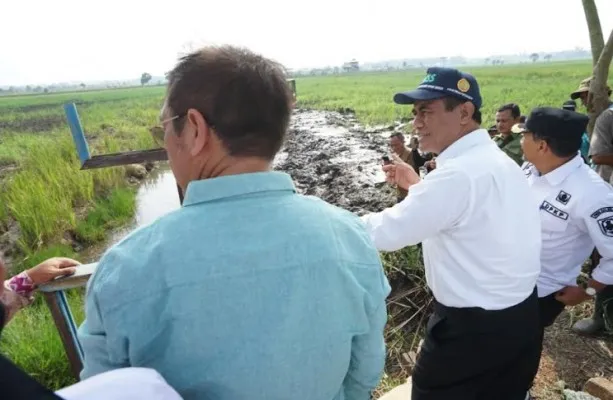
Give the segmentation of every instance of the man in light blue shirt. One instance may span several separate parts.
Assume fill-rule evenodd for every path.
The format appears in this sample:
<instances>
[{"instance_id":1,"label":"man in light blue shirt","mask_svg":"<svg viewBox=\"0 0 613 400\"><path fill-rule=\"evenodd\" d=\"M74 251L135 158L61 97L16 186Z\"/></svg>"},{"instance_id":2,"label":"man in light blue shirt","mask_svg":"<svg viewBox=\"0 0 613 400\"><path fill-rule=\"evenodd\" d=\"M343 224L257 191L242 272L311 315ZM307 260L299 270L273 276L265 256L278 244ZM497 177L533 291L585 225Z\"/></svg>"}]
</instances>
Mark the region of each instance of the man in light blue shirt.
<instances>
[{"instance_id":1,"label":"man in light blue shirt","mask_svg":"<svg viewBox=\"0 0 613 400\"><path fill-rule=\"evenodd\" d=\"M182 207L133 233L105 253L87 288L86 319L78 332L85 353L82 379L119 367L146 367L156 369L185 399L318 399L369 399L383 372L385 357L383 330L387 317L385 300L390 290L377 251L358 217L318 199L297 194L289 174L271 171L272 160L281 147L290 119L291 94L281 66L247 50L229 46L204 48L182 58L169 75L168 91L159 129L154 130L168 152L170 167L185 196Z\"/></svg>"}]
</instances>

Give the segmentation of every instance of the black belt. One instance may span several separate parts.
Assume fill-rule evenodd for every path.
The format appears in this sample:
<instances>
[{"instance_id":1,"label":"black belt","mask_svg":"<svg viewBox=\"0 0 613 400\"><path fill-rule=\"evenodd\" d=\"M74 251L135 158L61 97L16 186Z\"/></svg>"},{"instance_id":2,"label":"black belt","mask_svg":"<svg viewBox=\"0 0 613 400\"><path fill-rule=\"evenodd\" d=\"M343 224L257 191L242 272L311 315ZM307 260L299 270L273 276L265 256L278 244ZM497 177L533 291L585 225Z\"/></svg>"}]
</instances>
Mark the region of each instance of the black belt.
<instances>
[{"instance_id":1,"label":"black belt","mask_svg":"<svg viewBox=\"0 0 613 400\"><path fill-rule=\"evenodd\" d=\"M451 307L445 306L434 299L434 313L440 316L453 320L463 320L466 322L477 320L491 320L489 321L514 319L516 318L520 320L525 318L527 314L535 313L538 314L538 296L536 286L531 295L521 302L513 306L504 309L496 310L489 310L479 307L467 307L463 308Z\"/></svg>"}]
</instances>

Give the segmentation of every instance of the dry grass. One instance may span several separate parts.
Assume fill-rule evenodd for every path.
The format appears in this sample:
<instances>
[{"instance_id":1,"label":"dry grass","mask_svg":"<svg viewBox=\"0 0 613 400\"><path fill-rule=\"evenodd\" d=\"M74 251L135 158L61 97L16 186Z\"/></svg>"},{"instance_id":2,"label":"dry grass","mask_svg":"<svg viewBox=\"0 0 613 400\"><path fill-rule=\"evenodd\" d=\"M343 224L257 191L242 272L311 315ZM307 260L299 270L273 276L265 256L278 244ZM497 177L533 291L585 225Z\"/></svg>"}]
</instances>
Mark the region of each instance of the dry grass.
<instances>
[{"instance_id":1,"label":"dry grass","mask_svg":"<svg viewBox=\"0 0 613 400\"><path fill-rule=\"evenodd\" d=\"M579 319L590 316L593 310L593 303L586 303L569 309L561 314L553 325L545 331L544 348L540 367L532 394L539 400L546 400L561 399L561 386L577 391L581 390L590 378L600 376L607 378L613 378L613 342L610 337L590 338L580 336L571 331L571 326Z\"/></svg>"}]
</instances>

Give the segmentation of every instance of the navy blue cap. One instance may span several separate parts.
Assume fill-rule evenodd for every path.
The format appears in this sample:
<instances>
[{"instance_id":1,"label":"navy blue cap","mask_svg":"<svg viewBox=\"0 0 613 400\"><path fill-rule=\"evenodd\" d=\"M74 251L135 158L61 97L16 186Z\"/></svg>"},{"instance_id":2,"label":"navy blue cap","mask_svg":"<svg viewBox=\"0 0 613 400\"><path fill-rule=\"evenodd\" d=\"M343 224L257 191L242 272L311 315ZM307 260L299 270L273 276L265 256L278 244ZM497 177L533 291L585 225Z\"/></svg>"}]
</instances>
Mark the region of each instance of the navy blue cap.
<instances>
[{"instance_id":1,"label":"navy blue cap","mask_svg":"<svg viewBox=\"0 0 613 400\"><path fill-rule=\"evenodd\" d=\"M465 73L453 68L432 67L427 70L427 75L417 89L412 91L397 93L394 97L394 102L398 104L413 104L417 101L424 101L433 100L448 96L470 101L475 105L476 109L481 109L482 101L478 84L475 78L471 74Z\"/></svg>"},{"instance_id":2,"label":"navy blue cap","mask_svg":"<svg viewBox=\"0 0 613 400\"><path fill-rule=\"evenodd\" d=\"M572 111L576 111L576 102L573 100L569 100L564 102L562 108L568 110Z\"/></svg>"},{"instance_id":3,"label":"navy blue cap","mask_svg":"<svg viewBox=\"0 0 613 400\"><path fill-rule=\"evenodd\" d=\"M586 130L588 124L589 118L582 114L576 112L558 108L544 107L533 109L526 122L525 127L525 131L534 133L543 138L548 138L566 140L580 139Z\"/></svg>"}]
</instances>

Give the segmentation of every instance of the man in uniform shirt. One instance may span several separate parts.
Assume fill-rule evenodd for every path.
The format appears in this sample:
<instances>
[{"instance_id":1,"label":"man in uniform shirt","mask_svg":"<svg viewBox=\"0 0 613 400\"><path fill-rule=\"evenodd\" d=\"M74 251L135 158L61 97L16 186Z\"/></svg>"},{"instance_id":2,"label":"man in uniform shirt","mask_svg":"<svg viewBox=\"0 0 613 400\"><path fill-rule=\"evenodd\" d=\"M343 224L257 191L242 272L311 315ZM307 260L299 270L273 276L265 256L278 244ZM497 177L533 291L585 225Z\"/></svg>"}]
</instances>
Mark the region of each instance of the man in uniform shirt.
<instances>
[{"instance_id":1,"label":"man in uniform shirt","mask_svg":"<svg viewBox=\"0 0 613 400\"><path fill-rule=\"evenodd\" d=\"M523 164L523 160L520 142L521 136L520 134L513 133L511 128L518 123L521 117L520 107L512 102L499 108L496 114L496 125L498 133L493 139L500 149L510 157L520 166Z\"/></svg>"},{"instance_id":2,"label":"man in uniform shirt","mask_svg":"<svg viewBox=\"0 0 613 400\"><path fill-rule=\"evenodd\" d=\"M425 79L415 91L395 94L394 101L400 104L414 104L415 126L422 150L437 153L437 167L422 180L407 164L399 163L384 166L388 180L408 189L408 196L400 203L381 212L362 216L378 250L393 251L422 242L427 283L435 298L434 312L428 323L426 335L412 377L412 400L471 399L524 400L537 370L540 354L540 330L536 284L540 269L540 230L539 213L522 170L495 145L485 129L480 128L482 102L477 82L472 75L448 68L429 68Z\"/></svg>"},{"instance_id":3,"label":"man in uniform shirt","mask_svg":"<svg viewBox=\"0 0 613 400\"><path fill-rule=\"evenodd\" d=\"M590 161L594 166L596 171L605 182L613 183L613 104L610 104L608 109L604 111L597 117L590 141L589 152ZM572 328L576 333L589 335L598 334L604 331L605 327L605 313L609 318L613 319L613 287L606 288L596 296L595 303L594 313L592 317L578 321ZM578 89L571 93L571 100L580 99L583 105L589 108L588 100L590 84L593 78L590 77L583 80L580 84ZM609 95L612 93L609 88ZM605 306L610 303L610 306Z\"/></svg>"},{"instance_id":4,"label":"man in uniform shirt","mask_svg":"<svg viewBox=\"0 0 613 400\"><path fill-rule=\"evenodd\" d=\"M613 188L607 184L591 169L584 163L579 151L588 120L587 116L571 111L553 108L537 108L532 111L523 130L522 146L526 163L523 168L539 207L542 234L541 273L537 283L542 327L551 325L567 304L572 306L589 299L613 282ZM578 286L577 281L583 263L589 256L595 246L603 257L585 288Z\"/></svg>"}]
</instances>

